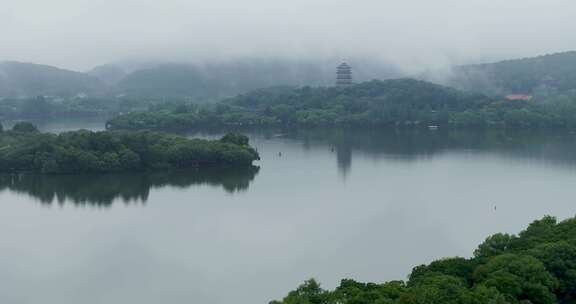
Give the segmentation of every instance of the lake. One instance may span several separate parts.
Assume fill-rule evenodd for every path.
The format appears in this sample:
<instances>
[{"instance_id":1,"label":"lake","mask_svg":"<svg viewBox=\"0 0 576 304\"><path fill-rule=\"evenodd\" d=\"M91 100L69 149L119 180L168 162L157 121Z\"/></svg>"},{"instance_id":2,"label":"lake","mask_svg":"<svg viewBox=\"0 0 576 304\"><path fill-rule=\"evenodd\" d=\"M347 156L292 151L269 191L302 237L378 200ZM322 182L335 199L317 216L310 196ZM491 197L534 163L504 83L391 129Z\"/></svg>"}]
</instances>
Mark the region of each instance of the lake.
<instances>
[{"instance_id":1,"label":"lake","mask_svg":"<svg viewBox=\"0 0 576 304\"><path fill-rule=\"evenodd\" d=\"M446 256L470 256L477 245L491 234L498 232L517 233L532 221L548 214L564 219L576 213L572 201L576 196L576 134L563 132L372 130L311 129L249 132L251 143L261 154L260 168L241 170L211 170L184 172L87 176L0 176L0 303L142 303L263 303L280 298L308 278L316 278L327 288L334 288L343 277L376 282L406 278L412 267ZM104 124L75 124L49 123L39 125L43 130L56 132L79 128L102 129ZM216 132L189 135L211 138L221 135Z\"/></svg>"}]
</instances>

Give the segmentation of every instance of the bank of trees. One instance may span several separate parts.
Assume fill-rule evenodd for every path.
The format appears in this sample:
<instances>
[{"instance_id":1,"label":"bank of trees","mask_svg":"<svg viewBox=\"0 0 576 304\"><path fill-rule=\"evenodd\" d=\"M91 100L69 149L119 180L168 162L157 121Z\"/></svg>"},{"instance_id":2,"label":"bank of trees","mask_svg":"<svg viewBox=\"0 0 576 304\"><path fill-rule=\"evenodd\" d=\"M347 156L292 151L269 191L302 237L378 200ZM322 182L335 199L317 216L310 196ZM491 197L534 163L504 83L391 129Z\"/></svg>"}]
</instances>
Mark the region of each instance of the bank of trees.
<instances>
[{"instance_id":1,"label":"bank of trees","mask_svg":"<svg viewBox=\"0 0 576 304\"><path fill-rule=\"evenodd\" d=\"M101 117L109 117L120 113L134 111L145 111L151 104L161 103L167 101L182 101L186 99L182 98L165 99L157 98L101 97L70 97L64 98L37 96L38 97L20 98L0 98L0 119L7 120L51 119L72 118Z\"/></svg>"},{"instance_id":2,"label":"bank of trees","mask_svg":"<svg viewBox=\"0 0 576 304\"><path fill-rule=\"evenodd\" d=\"M22 123L15 126L13 130L2 132L0 136L0 172L34 172L50 174L59 173L98 173L141 170L215 166L250 166L254 160L259 159L258 153L248 145L248 140L244 135L230 134L219 140L188 139L184 137L144 131L138 132L114 131L93 132L84 130L64 133L58 135L41 133L31 129L29 125Z\"/></svg>"},{"instance_id":3,"label":"bank of trees","mask_svg":"<svg viewBox=\"0 0 576 304\"><path fill-rule=\"evenodd\" d=\"M530 224L528 228L518 235L496 234L486 239L474 253L473 258L448 258L435 261L428 265L422 265L414 268L407 281L394 281L380 284L374 283L362 283L349 279L342 280L340 285L333 291L323 290L315 280L309 280L287 295L283 300L270 302L274 304L392 304L421 304L430 303L481 304L530 303L537 304L574 303L576 295L576 218L558 222L555 218L547 216Z\"/></svg>"},{"instance_id":4,"label":"bank of trees","mask_svg":"<svg viewBox=\"0 0 576 304\"><path fill-rule=\"evenodd\" d=\"M425 126L434 125L460 127L494 126L499 127L576 127L576 101L568 97L558 98L542 103L519 101L504 101L411 79L399 79L383 81L373 81L359 84L346 88L312 88L308 87L300 88L281 87L258 90L226 100L217 104L200 106L174 103L158 105L148 111L132 113L115 117L108 122L108 127L112 129L180 130L201 127L246 126L268 126L272 125L293 126L321 126L344 125L371 126Z\"/></svg>"}]
</instances>

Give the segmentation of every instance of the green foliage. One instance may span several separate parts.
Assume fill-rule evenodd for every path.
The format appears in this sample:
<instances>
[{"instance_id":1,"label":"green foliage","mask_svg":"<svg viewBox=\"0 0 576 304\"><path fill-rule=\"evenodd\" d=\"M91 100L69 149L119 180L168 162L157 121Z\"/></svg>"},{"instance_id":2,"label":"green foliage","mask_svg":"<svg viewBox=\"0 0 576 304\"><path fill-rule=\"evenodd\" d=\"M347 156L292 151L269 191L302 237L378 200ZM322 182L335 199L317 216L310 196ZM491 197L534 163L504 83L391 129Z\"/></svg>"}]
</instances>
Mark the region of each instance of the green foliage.
<instances>
[{"instance_id":1,"label":"green foliage","mask_svg":"<svg viewBox=\"0 0 576 304\"><path fill-rule=\"evenodd\" d=\"M469 260L463 258L457 257L452 258L448 258L439 260L433 262L429 265L422 265L415 267L409 277L409 284L415 284L422 278L424 278L431 273L436 274L440 274L452 276L460 278L465 280L471 276L476 265L475 261Z\"/></svg>"},{"instance_id":2,"label":"green foliage","mask_svg":"<svg viewBox=\"0 0 576 304\"><path fill-rule=\"evenodd\" d=\"M397 281L381 284L356 282L352 280L344 280L334 291L318 290L315 294L322 300L314 303L341 304L379 304L383 303L406 304L450 303L461 304L514 304L529 303L538 304L571 303L576 296L576 217L558 223L555 218L548 216L534 222L518 235L497 234L490 237L479 246L472 258L449 258L435 261L428 265L422 265L414 268L407 283ZM301 288L299 292L292 292L284 300L273 302L277 304L295 303L312 303Z\"/></svg>"},{"instance_id":3,"label":"green foliage","mask_svg":"<svg viewBox=\"0 0 576 304\"><path fill-rule=\"evenodd\" d=\"M436 274L438 275L429 275L421 278L417 284L413 287L407 293L402 295L398 303L407 304L445 303L448 304L453 304L468 303L470 296L469 291L464 280L452 276Z\"/></svg>"},{"instance_id":4,"label":"green foliage","mask_svg":"<svg viewBox=\"0 0 576 304\"><path fill-rule=\"evenodd\" d=\"M250 166L254 160L259 159L258 153L248 145L248 139L240 135L228 135L224 138L234 138L242 142L242 145L224 140L216 140L212 141L196 139L191 140L183 137L150 132L119 132L105 131L101 132L79 131L63 133L58 135L30 132L30 125L23 124L11 132L4 132L0 137L0 142L7 143L0 151L0 172L29 171L43 173L82 173L128 171L154 169L181 168L213 166Z\"/></svg>"},{"instance_id":5,"label":"green foliage","mask_svg":"<svg viewBox=\"0 0 576 304\"><path fill-rule=\"evenodd\" d=\"M244 146L248 145L249 141L248 137L244 135L237 133L228 133L220 139L221 142L234 144L242 146Z\"/></svg>"},{"instance_id":6,"label":"green foliage","mask_svg":"<svg viewBox=\"0 0 576 304\"><path fill-rule=\"evenodd\" d=\"M261 89L226 100L214 106L204 107L195 112L183 113L170 106L152 111L126 114L110 120L108 124L111 128L120 129L182 129L202 126L275 125L323 125L346 124L369 125L430 124L438 124L448 120L445 111L461 111L467 109L475 109L491 101L488 98L474 94L469 94L445 87L411 79L395 79L397 80L374 81L357 84L348 88L320 87L315 88L307 87L300 88L280 87Z\"/></svg>"},{"instance_id":7,"label":"green foliage","mask_svg":"<svg viewBox=\"0 0 576 304\"><path fill-rule=\"evenodd\" d=\"M38 132L38 131L37 127L33 124L29 122L18 122L12 127L12 131L17 132Z\"/></svg>"},{"instance_id":8,"label":"green foliage","mask_svg":"<svg viewBox=\"0 0 576 304\"><path fill-rule=\"evenodd\" d=\"M529 101L506 101L481 95L463 92L450 88L411 79L395 79L397 80L374 81L357 84L346 88L322 87L312 88L308 87L300 88L278 87L258 90L225 100L215 105L198 106L190 109L178 104L165 104L156 106L148 111L131 113L115 117L108 122L110 129L124 129L177 130L201 127L282 125L283 126L332 126L337 125L354 126L423 126L436 125L458 127L506 127L525 128L556 127L567 128L576 127L576 96L558 96L547 99L543 102Z\"/></svg>"},{"instance_id":9,"label":"green foliage","mask_svg":"<svg viewBox=\"0 0 576 304\"><path fill-rule=\"evenodd\" d=\"M283 299L282 303L289 304L321 304L328 303L327 298L328 294L320 286L314 279L310 279L299 286L296 290L292 291Z\"/></svg>"},{"instance_id":10,"label":"green foliage","mask_svg":"<svg viewBox=\"0 0 576 304\"><path fill-rule=\"evenodd\" d=\"M504 253L508 250L511 243L513 239L513 237L507 234L498 233L488 238L481 244L478 247L473 254L477 257L489 257Z\"/></svg>"},{"instance_id":11,"label":"green foliage","mask_svg":"<svg viewBox=\"0 0 576 304\"><path fill-rule=\"evenodd\" d=\"M576 294L576 246L565 241L560 241L553 243L547 243L538 245L534 248L529 250L528 253L543 263L547 270L559 280L558 294L562 296L572 295Z\"/></svg>"},{"instance_id":12,"label":"green foliage","mask_svg":"<svg viewBox=\"0 0 576 304\"><path fill-rule=\"evenodd\" d=\"M142 111L149 109L153 109L153 105L160 103L173 104L179 104L187 108L193 107L185 103L183 99L158 99L148 98L112 97L47 97L39 96L30 98L2 98L0 101L0 119L15 120L38 119L82 118L103 116L101 117L109 117L123 112Z\"/></svg>"},{"instance_id":13,"label":"green foliage","mask_svg":"<svg viewBox=\"0 0 576 304\"><path fill-rule=\"evenodd\" d=\"M372 303L391 303L399 298L405 291L406 287L404 283L399 281L394 281L383 284L366 283L362 283L349 279L341 280L340 286L336 288L331 298L339 303L344 302L357 304Z\"/></svg>"},{"instance_id":14,"label":"green foliage","mask_svg":"<svg viewBox=\"0 0 576 304\"><path fill-rule=\"evenodd\" d=\"M478 267L475 271L474 275L476 283L495 288L508 298L509 301L520 300L527 300L533 303L550 304L555 303L555 295L551 292L556 289L557 281L547 270L541 261L533 257L513 254L501 254L491 259L485 264Z\"/></svg>"}]
</instances>

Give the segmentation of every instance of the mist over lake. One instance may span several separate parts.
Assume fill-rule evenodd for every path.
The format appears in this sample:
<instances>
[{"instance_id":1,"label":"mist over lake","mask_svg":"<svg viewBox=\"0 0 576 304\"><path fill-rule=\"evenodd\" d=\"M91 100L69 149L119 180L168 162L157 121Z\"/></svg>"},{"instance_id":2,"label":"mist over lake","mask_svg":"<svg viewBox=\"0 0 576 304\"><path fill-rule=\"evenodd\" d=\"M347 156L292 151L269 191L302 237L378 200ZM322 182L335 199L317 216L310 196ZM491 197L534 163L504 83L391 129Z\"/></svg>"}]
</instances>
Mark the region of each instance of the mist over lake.
<instances>
[{"instance_id":1,"label":"mist over lake","mask_svg":"<svg viewBox=\"0 0 576 304\"><path fill-rule=\"evenodd\" d=\"M1 251L0 299L4 302L95 303L111 302L150 303L166 302L175 303L263 303L283 296L290 287L312 276L322 282L324 287L333 288L343 278L379 282L406 278L413 267L446 256L468 256L486 236L496 232L518 233L528 222L547 214L565 218L575 214L568 202L575 194L576 158L573 154L575 134L567 132L376 130L307 129L303 130L256 130L248 132L251 142L261 154L260 169L252 172L227 172L199 175L193 172L172 174L106 175L99 177L48 177L22 176L18 179L0 179ZM218 132L201 132L188 135L212 138L220 136ZM44 125L44 131L62 131L58 124ZM75 124L71 128L93 128L92 124Z\"/></svg>"},{"instance_id":2,"label":"mist over lake","mask_svg":"<svg viewBox=\"0 0 576 304\"><path fill-rule=\"evenodd\" d=\"M0 1L0 304L189 304L576 304L576 293L576 103L576 2L572 0L360 0L240 0L34 0Z\"/></svg>"}]
</instances>

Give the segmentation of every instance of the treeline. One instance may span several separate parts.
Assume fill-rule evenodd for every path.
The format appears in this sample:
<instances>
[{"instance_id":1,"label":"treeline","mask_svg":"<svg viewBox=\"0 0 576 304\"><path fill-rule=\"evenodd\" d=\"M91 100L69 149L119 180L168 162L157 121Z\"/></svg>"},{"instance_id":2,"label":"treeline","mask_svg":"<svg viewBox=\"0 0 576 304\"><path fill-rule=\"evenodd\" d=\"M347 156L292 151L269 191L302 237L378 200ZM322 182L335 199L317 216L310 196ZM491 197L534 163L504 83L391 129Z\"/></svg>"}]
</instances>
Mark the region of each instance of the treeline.
<instances>
[{"instance_id":1,"label":"treeline","mask_svg":"<svg viewBox=\"0 0 576 304\"><path fill-rule=\"evenodd\" d=\"M93 132L84 130L55 134L40 133L30 123L18 123L11 130L0 133L0 172L35 172L48 174L65 173L98 173L160 169L172 169L196 167L225 166L251 166L252 162L259 159L258 153L248 144L248 138L239 134L227 134L219 140L188 139L180 136L149 132L115 132L111 131Z\"/></svg>"},{"instance_id":2,"label":"treeline","mask_svg":"<svg viewBox=\"0 0 576 304\"><path fill-rule=\"evenodd\" d=\"M367 126L428 126L432 125L458 127L576 127L576 102L570 98L558 98L542 103L493 99L483 95L468 93L422 81L407 79L394 80L365 82L347 88L325 87L310 88L312 87L296 88L281 87L258 90L226 100L215 105L202 106L180 103L156 105L143 112L135 112L118 116L108 121L107 126L111 129L185 130L201 127L244 126L323 126L344 125Z\"/></svg>"},{"instance_id":3,"label":"treeline","mask_svg":"<svg viewBox=\"0 0 576 304\"><path fill-rule=\"evenodd\" d=\"M476 249L472 258L447 258L435 261L428 265L422 265L414 268L407 281L393 281L385 283L362 283L349 279L342 280L340 285L333 291L323 290L315 280L310 280L289 293L282 301L272 301L271 304L423 304L431 303L453 304L529 304L574 303L576 294L576 217L558 223L555 218L547 216L530 224L528 228L518 235L496 234L488 238Z\"/></svg>"},{"instance_id":4,"label":"treeline","mask_svg":"<svg viewBox=\"0 0 576 304\"><path fill-rule=\"evenodd\" d=\"M118 114L133 111L144 111L151 105L166 102L182 102L186 99L178 98L166 99L117 97L80 97L66 98L37 96L28 98L0 98L0 119L5 120L34 119L84 118L89 117L111 117Z\"/></svg>"}]
</instances>

